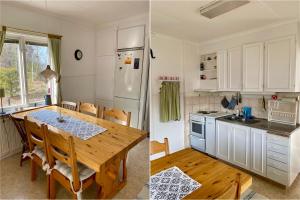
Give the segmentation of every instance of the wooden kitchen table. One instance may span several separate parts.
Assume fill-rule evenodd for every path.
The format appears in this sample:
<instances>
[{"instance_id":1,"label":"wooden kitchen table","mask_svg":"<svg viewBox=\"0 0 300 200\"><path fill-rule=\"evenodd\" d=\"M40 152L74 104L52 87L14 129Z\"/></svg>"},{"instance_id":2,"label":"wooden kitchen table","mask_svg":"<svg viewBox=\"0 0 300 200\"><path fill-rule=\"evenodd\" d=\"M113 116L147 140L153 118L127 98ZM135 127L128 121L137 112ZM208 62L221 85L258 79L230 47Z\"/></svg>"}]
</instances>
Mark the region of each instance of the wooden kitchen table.
<instances>
[{"instance_id":1,"label":"wooden kitchen table","mask_svg":"<svg viewBox=\"0 0 300 200\"><path fill-rule=\"evenodd\" d=\"M33 110L21 112L12 115L15 117L22 118L32 112L46 109L58 112L61 110L62 114L70 116L91 123L98 125L107 129L107 131L92 137L86 140L83 140L77 137L74 137L75 149L78 161L84 164L90 168L96 171L96 183L101 186L101 191L98 197L101 198L112 198L119 190L125 186L126 182L126 169L124 172L123 180L119 181L119 169L121 162L127 158L128 151L145 138L147 135L145 131L140 130L115 123L77 112L55 106L50 106L48 107L40 108ZM48 125L48 128L54 132L66 136L70 135L70 133L65 132L52 126ZM40 124L42 123L30 117L28 119L36 122Z\"/></svg>"},{"instance_id":2,"label":"wooden kitchen table","mask_svg":"<svg viewBox=\"0 0 300 200\"><path fill-rule=\"evenodd\" d=\"M214 199L221 195L228 186L228 185L233 183L236 179L236 174L239 173L241 174L241 193L248 189L252 184L252 177L249 175L235 168L221 162L195 150L189 148L182 150L161 158L151 161L151 175L153 175L168 168L176 166L182 170L185 173L198 182L203 185L200 188L193 192L189 195L184 198L187 199Z\"/></svg>"}]
</instances>

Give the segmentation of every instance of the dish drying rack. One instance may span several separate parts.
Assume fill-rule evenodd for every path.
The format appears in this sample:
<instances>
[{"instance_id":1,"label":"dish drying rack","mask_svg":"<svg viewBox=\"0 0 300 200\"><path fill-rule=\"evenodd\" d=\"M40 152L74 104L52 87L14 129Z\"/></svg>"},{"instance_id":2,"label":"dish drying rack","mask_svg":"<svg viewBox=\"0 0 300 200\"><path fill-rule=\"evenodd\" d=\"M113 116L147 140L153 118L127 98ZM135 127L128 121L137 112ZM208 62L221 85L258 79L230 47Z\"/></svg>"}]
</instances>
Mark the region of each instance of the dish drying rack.
<instances>
[{"instance_id":1,"label":"dish drying rack","mask_svg":"<svg viewBox=\"0 0 300 200\"><path fill-rule=\"evenodd\" d=\"M296 125L297 121L297 115L299 107L299 102L296 100L291 101L285 100L269 100L268 103L268 121L275 122L292 125Z\"/></svg>"}]
</instances>

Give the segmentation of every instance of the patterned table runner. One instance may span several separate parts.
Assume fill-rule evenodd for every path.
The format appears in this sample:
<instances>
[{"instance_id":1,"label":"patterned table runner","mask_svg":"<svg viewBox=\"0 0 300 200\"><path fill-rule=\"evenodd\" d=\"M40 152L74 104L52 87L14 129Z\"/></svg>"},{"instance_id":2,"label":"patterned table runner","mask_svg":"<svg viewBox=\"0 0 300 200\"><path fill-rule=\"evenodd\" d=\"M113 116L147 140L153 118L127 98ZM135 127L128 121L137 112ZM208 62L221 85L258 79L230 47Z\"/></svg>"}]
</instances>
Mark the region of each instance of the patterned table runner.
<instances>
[{"instance_id":1,"label":"patterned table runner","mask_svg":"<svg viewBox=\"0 0 300 200\"><path fill-rule=\"evenodd\" d=\"M151 175L150 184L150 199L153 200L161 199L172 200L179 200L183 198L197 189L201 187L201 184L194 180L183 172L177 167L173 167L166 170L160 172L152 176Z\"/></svg>"},{"instance_id":2,"label":"patterned table runner","mask_svg":"<svg viewBox=\"0 0 300 200\"><path fill-rule=\"evenodd\" d=\"M59 117L59 113L55 112L56 111L45 110L41 110L39 111L33 112L28 115L29 116L34 118L39 121L57 128L69 133L83 140L86 140L98 134L102 133L108 129L103 128L103 127L74 118L66 115L62 115L64 120L63 122L60 122L56 119Z\"/></svg>"}]
</instances>

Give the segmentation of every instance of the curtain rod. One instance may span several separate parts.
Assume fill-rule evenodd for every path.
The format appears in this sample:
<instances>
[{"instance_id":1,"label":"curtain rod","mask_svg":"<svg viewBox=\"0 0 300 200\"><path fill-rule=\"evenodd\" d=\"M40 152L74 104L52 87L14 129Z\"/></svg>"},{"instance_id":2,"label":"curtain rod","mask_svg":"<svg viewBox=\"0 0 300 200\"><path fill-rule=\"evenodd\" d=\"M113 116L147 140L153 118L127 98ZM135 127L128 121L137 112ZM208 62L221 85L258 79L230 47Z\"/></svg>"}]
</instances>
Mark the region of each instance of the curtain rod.
<instances>
[{"instance_id":1,"label":"curtain rod","mask_svg":"<svg viewBox=\"0 0 300 200\"><path fill-rule=\"evenodd\" d=\"M7 29L13 30L20 31L24 33L25 32L30 33L34 33L36 36L37 34L43 36L47 36L51 38L58 38L58 39L62 38L62 36L53 34L46 33L42 32L34 31L24 29L16 28L7 26L6 25Z\"/></svg>"}]
</instances>

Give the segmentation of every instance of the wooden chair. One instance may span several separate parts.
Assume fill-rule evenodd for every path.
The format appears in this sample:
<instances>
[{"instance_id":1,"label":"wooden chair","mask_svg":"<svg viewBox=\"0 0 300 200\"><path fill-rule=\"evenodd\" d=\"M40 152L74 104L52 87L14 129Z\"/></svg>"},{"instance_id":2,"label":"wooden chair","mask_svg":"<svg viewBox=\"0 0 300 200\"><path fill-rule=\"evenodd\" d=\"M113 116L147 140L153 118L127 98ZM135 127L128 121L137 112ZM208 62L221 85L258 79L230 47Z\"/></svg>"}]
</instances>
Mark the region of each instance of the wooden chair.
<instances>
[{"instance_id":1,"label":"wooden chair","mask_svg":"<svg viewBox=\"0 0 300 200\"><path fill-rule=\"evenodd\" d=\"M153 155L158 153L165 152L165 155L169 155L169 147L168 138L164 138L164 143L161 143L157 141L151 141L150 146L150 155Z\"/></svg>"},{"instance_id":2,"label":"wooden chair","mask_svg":"<svg viewBox=\"0 0 300 200\"><path fill-rule=\"evenodd\" d=\"M131 116L131 112L127 112L127 114L125 111L114 108L110 109L108 109L105 107L103 107L103 111L102 116L103 114L103 119L112 119L117 120L124 123L124 125L129 126L130 126Z\"/></svg>"},{"instance_id":3,"label":"wooden chair","mask_svg":"<svg viewBox=\"0 0 300 200\"><path fill-rule=\"evenodd\" d=\"M69 135L66 139L61 135L52 132L45 127L44 133L47 142L46 143L50 167L51 171L49 183L49 195L50 199L54 199L56 195L55 185L56 181L66 188L72 194L74 199L77 199L82 191L92 185L95 179L95 171L92 170L80 163L77 163L77 159L74 144L73 137Z\"/></svg>"},{"instance_id":4,"label":"wooden chair","mask_svg":"<svg viewBox=\"0 0 300 200\"><path fill-rule=\"evenodd\" d=\"M29 146L26 132L25 128L24 119L18 118L16 118L11 115L10 114L10 118L13 122L21 138L22 148L22 154L20 160L20 166L22 167L23 160L24 161L29 159L29 157L25 157L24 158L23 153L28 153L29 151Z\"/></svg>"},{"instance_id":5,"label":"wooden chair","mask_svg":"<svg viewBox=\"0 0 300 200\"><path fill-rule=\"evenodd\" d=\"M31 160L31 179L33 182L36 178L36 167L38 164L42 169L44 164L45 164L47 160L46 145L44 136L43 131L43 124L41 127L39 126L34 122L29 121L26 115L24 119L25 125L25 127L28 140L29 147L29 151L31 155L32 159Z\"/></svg>"},{"instance_id":6,"label":"wooden chair","mask_svg":"<svg viewBox=\"0 0 300 200\"><path fill-rule=\"evenodd\" d=\"M101 116L99 114L99 106L89 103L79 102L78 109L77 108L78 112L81 112L94 115L97 117Z\"/></svg>"},{"instance_id":7,"label":"wooden chair","mask_svg":"<svg viewBox=\"0 0 300 200\"><path fill-rule=\"evenodd\" d=\"M127 114L125 111L114 108L110 109L108 109L105 107L103 107L102 116L102 118L107 120L111 120L111 119L115 121L116 120L129 127L130 126L131 116L131 112L127 112ZM127 161L127 157L126 155L124 159L122 162L123 174L123 178L122 176L123 181L126 180L127 176L127 170L126 166Z\"/></svg>"},{"instance_id":8,"label":"wooden chair","mask_svg":"<svg viewBox=\"0 0 300 200\"><path fill-rule=\"evenodd\" d=\"M235 200L240 199L241 187L240 179L241 175L241 174L238 173L236 176L236 179L233 184L229 185L224 191L217 199L233 199Z\"/></svg>"},{"instance_id":9,"label":"wooden chair","mask_svg":"<svg viewBox=\"0 0 300 200\"><path fill-rule=\"evenodd\" d=\"M61 103L61 107L64 108L75 111L77 110L77 103L68 101L62 101Z\"/></svg>"}]
</instances>

